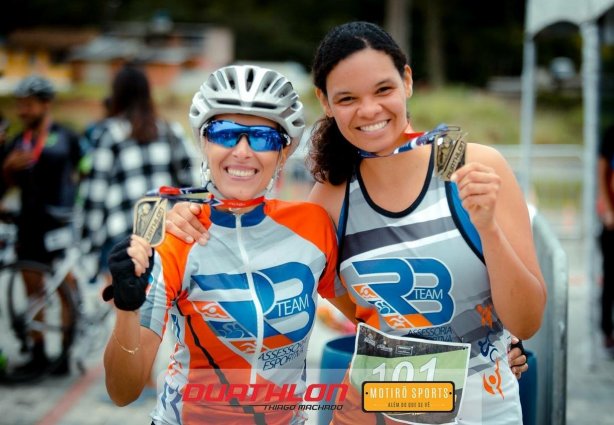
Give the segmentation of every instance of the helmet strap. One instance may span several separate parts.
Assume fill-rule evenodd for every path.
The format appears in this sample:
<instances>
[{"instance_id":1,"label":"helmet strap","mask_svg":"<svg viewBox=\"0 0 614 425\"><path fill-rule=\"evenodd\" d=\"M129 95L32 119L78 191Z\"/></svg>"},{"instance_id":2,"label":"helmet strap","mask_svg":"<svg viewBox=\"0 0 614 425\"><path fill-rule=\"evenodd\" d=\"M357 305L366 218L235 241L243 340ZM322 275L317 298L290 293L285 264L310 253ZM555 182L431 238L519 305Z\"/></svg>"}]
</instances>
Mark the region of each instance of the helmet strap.
<instances>
[{"instance_id":1,"label":"helmet strap","mask_svg":"<svg viewBox=\"0 0 614 425\"><path fill-rule=\"evenodd\" d=\"M276 181L279 177L283 168L283 164L285 156L283 150L284 149L280 150L275 170L271 179L267 185L266 189L264 193L266 194L270 194L274 187L274 185Z\"/></svg>"},{"instance_id":2,"label":"helmet strap","mask_svg":"<svg viewBox=\"0 0 614 425\"><path fill-rule=\"evenodd\" d=\"M279 168L276 168L276 169L265 190L265 193L268 194L271 192L278 177L279 173Z\"/></svg>"},{"instance_id":3,"label":"helmet strap","mask_svg":"<svg viewBox=\"0 0 614 425\"><path fill-rule=\"evenodd\" d=\"M206 161L203 160L201 163L201 183L202 187L206 187L211 180L212 180L211 173L211 172Z\"/></svg>"}]
</instances>

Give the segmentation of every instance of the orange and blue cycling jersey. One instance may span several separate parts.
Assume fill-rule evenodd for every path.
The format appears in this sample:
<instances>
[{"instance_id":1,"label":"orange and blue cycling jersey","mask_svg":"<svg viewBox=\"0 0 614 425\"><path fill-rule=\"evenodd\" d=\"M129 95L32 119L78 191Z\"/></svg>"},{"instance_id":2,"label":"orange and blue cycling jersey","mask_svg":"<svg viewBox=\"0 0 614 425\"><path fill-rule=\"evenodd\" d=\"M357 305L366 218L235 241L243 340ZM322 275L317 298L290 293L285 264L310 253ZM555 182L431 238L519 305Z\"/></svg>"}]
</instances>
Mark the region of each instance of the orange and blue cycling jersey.
<instances>
[{"instance_id":1,"label":"orange and blue cycling jersey","mask_svg":"<svg viewBox=\"0 0 614 425\"><path fill-rule=\"evenodd\" d=\"M325 210L311 203L268 200L248 213L234 214L205 206L198 219L209 229L210 239L205 246L186 243L171 235L157 248L147 300L141 309L141 325L162 336L169 320L176 342L165 378L165 385L152 416L155 423L251 423L284 424L301 422L299 409L267 411L265 422L264 413L267 404L279 404L286 391L299 398L304 391L307 345L314 323L318 293L326 299L344 294L345 290L336 278L337 244L333 226Z\"/></svg>"}]
</instances>

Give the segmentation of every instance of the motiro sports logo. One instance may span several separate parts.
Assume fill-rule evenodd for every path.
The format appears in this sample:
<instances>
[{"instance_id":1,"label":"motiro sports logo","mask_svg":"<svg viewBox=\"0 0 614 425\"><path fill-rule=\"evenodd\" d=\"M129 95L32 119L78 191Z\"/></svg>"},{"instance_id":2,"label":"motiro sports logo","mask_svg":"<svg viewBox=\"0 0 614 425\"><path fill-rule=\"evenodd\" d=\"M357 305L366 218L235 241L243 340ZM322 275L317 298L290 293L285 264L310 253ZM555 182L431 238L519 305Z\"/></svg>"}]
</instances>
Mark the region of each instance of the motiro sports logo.
<instances>
[{"instance_id":1,"label":"motiro sports logo","mask_svg":"<svg viewBox=\"0 0 614 425\"><path fill-rule=\"evenodd\" d=\"M306 389L302 397L296 395L296 384L285 384L280 387L274 384L210 384L188 383L185 388L182 399L185 402L229 402L233 400L240 402L291 403L305 402L335 401L341 402L345 400L348 389L348 384L310 384Z\"/></svg>"}]
</instances>

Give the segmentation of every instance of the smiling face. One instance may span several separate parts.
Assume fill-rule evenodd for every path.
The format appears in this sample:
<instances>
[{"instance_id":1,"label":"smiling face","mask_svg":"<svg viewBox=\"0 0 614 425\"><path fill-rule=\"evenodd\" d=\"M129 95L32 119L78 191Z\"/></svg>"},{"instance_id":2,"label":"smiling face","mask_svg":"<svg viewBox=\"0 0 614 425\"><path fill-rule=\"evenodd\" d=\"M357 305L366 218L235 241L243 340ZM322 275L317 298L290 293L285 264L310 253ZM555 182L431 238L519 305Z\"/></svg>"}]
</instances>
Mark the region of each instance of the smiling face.
<instances>
[{"instance_id":1,"label":"smiling face","mask_svg":"<svg viewBox=\"0 0 614 425\"><path fill-rule=\"evenodd\" d=\"M204 140L204 150L215 186L227 199L248 200L256 198L264 191L274 174L276 168L285 157L286 147L281 153L276 151L256 152L251 149L247 138L244 134L236 146L229 148ZM239 114L223 114L215 116L215 120L228 120L243 125L251 126L255 125L279 128L275 122L261 117Z\"/></svg>"},{"instance_id":2,"label":"smiling face","mask_svg":"<svg viewBox=\"0 0 614 425\"><path fill-rule=\"evenodd\" d=\"M319 88L316 93L327 116L334 117L338 127L344 137L355 146L366 151L384 154L390 152L400 143L404 142L403 133L408 124L406 102L411 93L412 81L410 68L406 65L401 77L390 56L381 51L368 48L354 53L338 63L327 76L326 81L327 96Z\"/></svg>"}]
</instances>

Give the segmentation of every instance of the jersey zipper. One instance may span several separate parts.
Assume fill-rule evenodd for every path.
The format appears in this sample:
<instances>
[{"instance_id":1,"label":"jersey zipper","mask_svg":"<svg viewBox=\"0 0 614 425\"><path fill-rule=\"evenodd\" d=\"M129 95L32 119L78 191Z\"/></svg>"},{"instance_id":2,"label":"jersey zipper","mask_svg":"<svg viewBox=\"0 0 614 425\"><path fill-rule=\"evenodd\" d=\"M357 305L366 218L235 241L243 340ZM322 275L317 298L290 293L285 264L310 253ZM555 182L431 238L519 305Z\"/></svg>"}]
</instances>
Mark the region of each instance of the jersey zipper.
<instances>
[{"instance_id":1,"label":"jersey zipper","mask_svg":"<svg viewBox=\"0 0 614 425\"><path fill-rule=\"evenodd\" d=\"M241 214L236 214L235 216L237 233L237 240L244 267L245 267L247 280L250 292L254 301L254 306L256 314L256 322L257 326L255 350L250 373L250 384L255 384L257 381L257 372L258 358L262 350L263 345L264 321L264 312L256 290L253 275L249 266L249 257L243 242L242 231Z\"/></svg>"}]
</instances>

